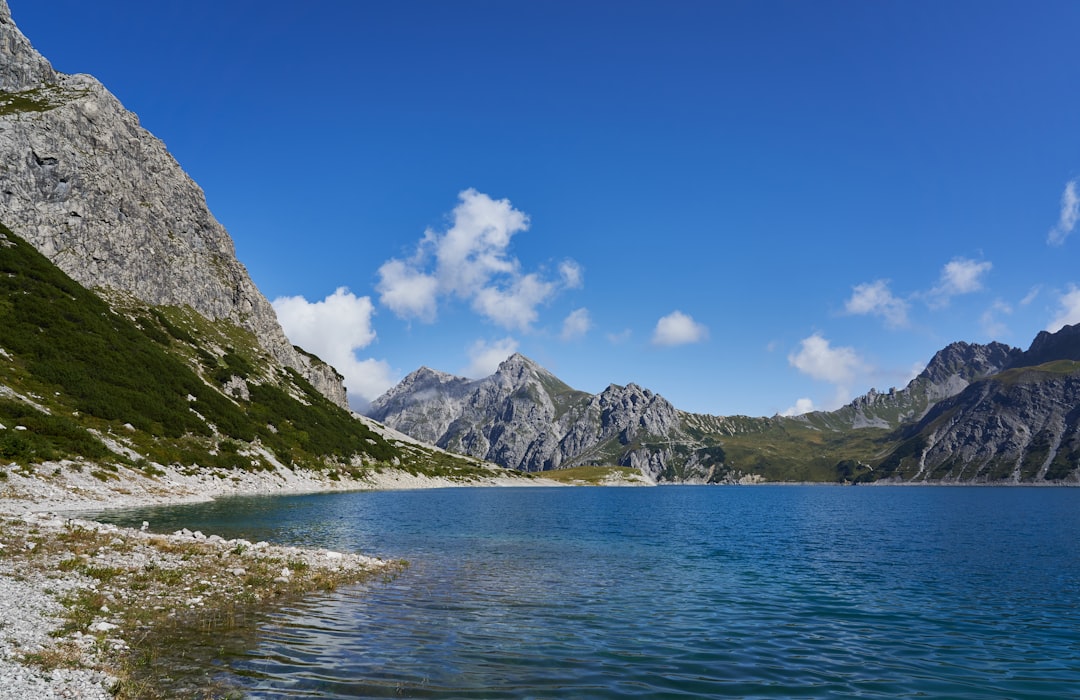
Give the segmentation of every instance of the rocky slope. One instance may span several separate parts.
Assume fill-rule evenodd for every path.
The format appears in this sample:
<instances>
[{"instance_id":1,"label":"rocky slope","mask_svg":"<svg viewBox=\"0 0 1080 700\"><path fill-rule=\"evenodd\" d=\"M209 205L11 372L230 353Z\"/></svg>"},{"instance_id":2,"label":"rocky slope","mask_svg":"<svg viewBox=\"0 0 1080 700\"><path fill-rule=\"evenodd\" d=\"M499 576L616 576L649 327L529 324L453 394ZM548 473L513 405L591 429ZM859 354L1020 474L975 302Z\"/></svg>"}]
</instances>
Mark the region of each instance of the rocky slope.
<instances>
[{"instance_id":1,"label":"rocky slope","mask_svg":"<svg viewBox=\"0 0 1080 700\"><path fill-rule=\"evenodd\" d=\"M260 293L236 258L231 238L208 210L203 192L180 167L160 141L140 126L139 121L99 82L89 75L66 75L56 72L14 25L6 0L0 0L0 220L87 288L119 290L153 306L188 306L212 321L225 320L254 333L263 347L280 365L298 370L322 393L340 406L347 406L341 378L330 366L296 350L287 340L268 301Z\"/></svg>"},{"instance_id":2,"label":"rocky slope","mask_svg":"<svg viewBox=\"0 0 1080 700\"><path fill-rule=\"evenodd\" d=\"M1080 476L1080 324L1066 327L1054 334L1042 332L1026 352L1016 354L1008 369L971 384L953 397L939 402L918 422L901 432L903 441L881 466L879 478L887 477L909 481L959 481L1036 483L1047 481L1077 481Z\"/></svg>"},{"instance_id":3,"label":"rocky slope","mask_svg":"<svg viewBox=\"0 0 1080 700\"><path fill-rule=\"evenodd\" d=\"M1080 325L1040 334L1027 352L1001 344L954 343L939 351L906 387L885 392L872 391L839 410L791 417L712 416L680 412L662 397L635 385L613 386L596 396L574 390L522 355L510 357L491 377L474 381L423 368L373 403L371 415L404 433L511 468L534 471L589 464L631 465L653 480L731 482L757 477L769 480L852 481L878 480L1032 482L1076 480L1080 471Z\"/></svg>"},{"instance_id":4,"label":"rocky slope","mask_svg":"<svg viewBox=\"0 0 1080 700\"><path fill-rule=\"evenodd\" d=\"M664 398L636 385L611 385L598 396L574 390L529 359L517 353L504 361L492 376L474 381L421 367L372 404L368 415L402 432L456 452L488 460L509 468L532 472L583 465L610 464L635 467L651 479L709 480L711 467L720 460L710 444L700 444L682 431L680 413Z\"/></svg>"},{"instance_id":5,"label":"rocky slope","mask_svg":"<svg viewBox=\"0 0 1080 700\"><path fill-rule=\"evenodd\" d=\"M797 418L817 427L836 429L873 427L891 429L922 418L936 403L959 393L973 382L995 374L1013 365L1022 354L1019 349L997 342L986 344L972 344L965 342L954 342L936 353L924 370L903 388L880 392L873 389L865 395L856 398L848 405L832 412L814 412Z\"/></svg>"}]
</instances>

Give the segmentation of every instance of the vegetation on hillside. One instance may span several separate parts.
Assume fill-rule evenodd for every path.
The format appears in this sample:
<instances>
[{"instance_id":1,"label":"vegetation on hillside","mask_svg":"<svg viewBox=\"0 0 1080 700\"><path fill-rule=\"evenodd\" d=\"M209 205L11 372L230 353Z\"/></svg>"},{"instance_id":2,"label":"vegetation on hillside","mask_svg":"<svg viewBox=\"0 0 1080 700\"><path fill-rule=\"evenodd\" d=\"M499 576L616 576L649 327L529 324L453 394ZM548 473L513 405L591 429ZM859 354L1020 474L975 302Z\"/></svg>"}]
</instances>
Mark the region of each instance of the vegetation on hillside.
<instances>
[{"instance_id":1,"label":"vegetation on hillside","mask_svg":"<svg viewBox=\"0 0 1080 700\"><path fill-rule=\"evenodd\" d=\"M85 89L66 89L58 85L48 85L18 92L0 92L0 117L14 114L25 113L45 112L51 110L84 94Z\"/></svg>"},{"instance_id":2,"label":"vegetation on hillside","mask_svg":"<svg viewBox=\"0 0 1080 700\"><path fill-rule=\"evenodd\" d=\"M188 308L151 307L115 294L111 304L79 285L9 229L0 224L0 426L0 460L24 464L63 459L103 460L152 469L153 463L220 468L273 469L275 464L354 474L377 465L398 465L422 473L431 451L391 443L320 394L300 374L272 363L249 332L225 322L211 322ZM474 461L439 454L437 470L475 470ZM109 449L118 443L132 452Z\"/></svg>"}]
</instances>

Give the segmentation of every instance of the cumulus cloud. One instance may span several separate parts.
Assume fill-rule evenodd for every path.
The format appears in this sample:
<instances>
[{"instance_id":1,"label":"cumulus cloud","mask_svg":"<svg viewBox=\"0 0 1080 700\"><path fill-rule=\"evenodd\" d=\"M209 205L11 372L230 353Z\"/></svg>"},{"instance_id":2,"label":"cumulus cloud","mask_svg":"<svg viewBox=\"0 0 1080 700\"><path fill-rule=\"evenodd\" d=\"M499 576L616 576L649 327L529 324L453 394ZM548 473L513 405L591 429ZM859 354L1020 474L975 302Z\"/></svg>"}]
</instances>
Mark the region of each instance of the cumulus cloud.
<instances>
[{"instance_id":1,"label":"cumulus cloud","mask_svg":"<svg viewBox=\"0 0 1080 700\"><path fill-rule=\"evenodd\" d=\"M290 341L315 354L336 368L344 377L351 405L359 410L394 384L393 373L385 362L369 359L359 359L355 353L369 345L377 336L371 324L374 308L369 297L357 297L345 287L340 287L323 301L309 302L303 296L279 297L272 302L280 323Z\"/></svg>"},{"instance_id":2,"label":"cumulus cloud","mask_svg":"<svg viewBox=\"0 0 1080 700\"><path fill-rule=\"evenodd\" d=\"M790 364L804 374L812 378L847 387L854 379L856 374L866 367L852 347L832 347L829 341L817 332L801 341L799 351L789 354L788 359Z\"/></svg>"},{"instance_id":3,"label":"cumulus cloud","mask_svg":"<svg viewBox=\"0 0 1080 700\"><path fill-rule=\"evenodd\" d=\"M872 283L866 283L854 286L852 296L845 302L845 309L848 314L857 315L871 315L878 316L884 319L886 325L891 328L900 328L908 325L908 303L904 300L893 295L889 288L889 280L878 280Z\"/></svg>"},{"instance_id":4,"label":"cumulus cloud","mask_svg":"<svg viewBox=\"0 0 1080 700\"><path fill-rule=\"evenodd\" d=\"M1077 191L1077 179L1073 179L1067 183L1062 195L1060 212L1058 222L1048 231L1047 244L1058 246L1062 245L1075 228L1080 216L1080 196Z\"/></svg>"},{"instance_id":5,"label":"cumulus cloud","mask_svg":"<svg viewBox=\"0 0 1080 700\"><path fill-rule=\"evenodd\" d=\"M786 409L779 414L788 417L802 415L816 410L812 400L809 398L799 398L793 406Z\"/></svg>"},{"instance_id":6,"label":"cumulus cloud","mask_svg":"<svg viewBox=\"0 0 1080 700\"><path fill-rule=\"evenodd\" d=\"M1060 295L1059 300L1059 308L1056 315L1046 328L1047 331L1056 332L1065 326L1080 323L1080 288L1070 284L1067 292Z\"/></svg>"},{"instance_id":7,"label":"cumulus cloud","mask_svg":"<svg viewBox=\"0 0 1080 700\"><path fill-rule=\"evenodd\" d=\"M592 328L592 323L589 311L585 308L580 308L571 312L564 320L560 336L562 340L567 341L583 337Z\"/></svg>"},{"instance_id":8,"label":"cumulus cloud","mask_svg":"<svg viewBox=\"0 0 1080 700\"><path fill-rule=\"evenodd\" d=\"M466 301L476 313L504 328L526 331L537 321L539 307L564 289L580 288L583 283L583 270L576 262L568 260L558 264L558 273L551 280L539 272L523 272L520 261L509 252L514 235L528 230L530 222L526 214L514 208L508 199L496 200L472 188L459 193L459 203L453 210L449 228L442 232L428 229L418 244L415 253L407 259L390 259L379 268L377 288L380 302L400 317L429 323L436 320L440 300L451 297Z\"/></svg>"},{"instance_id":9,"label":"cumulus cloud","mask_svg":"<svg viewBox=\"0 0 1080 700\"><path fill-rule=\"evenodd\" d=\"M983 278L992 268L992 263L988 261L979 261L963 258L956 258L945 265L941 273L938 285L933 288L928 295L930 305L936 307L946 306L953 296L972 293L983 289Z\"/></svg>"},{"instance_id":10,"label":"cumulus cloud","mask_svg":"<svg viewBox=\"0 0 1080 700\"><path fill-rule=\"evenodd\" d=\"M439 281L433 276L424 273L401 260L393 259L383 264L379 269L380 281L377 288L381 295L379 300L400 317L413 317L425 322L432 322L436 318Z\"/></svg>"},{"instance_id":11,"label":"cumulus cloud","mask_svg":"<svg viewBox=\"0 0 1080 700\"><path fill-rule=\"evenodd\" d=\"M657 323L652 338L653 344L663 346L675 346L700 342L708 337L708 331L705 326L697 322L690 316L677 310L659 319Z\"/></svg>"},{"instance_id":12,"label":"cumulus cloud","mask_svg":"<svg viewBox=\"0 0 1080 700\"><path fill-rule=\"evenodd\" d=\"M516 278L507 289L491 286L478 289L473 297L472 308L486 318L505 328L514 328L524 331L528 330L538 317L537 307L546 300L551 297L555 289L555 284L544 281L533 273Z\"/></svg>"},{"instance_id":13,"label":"cumulus cloud","mask_svg":"<svg viewBox=\"0 0 1080 700\"><path fill-rule=\"evenodd\" d=\"M494 373L502 362L517 351L518 343L515 339L508 337L488 343L484 340L478 340L471 345L467 352L470 362L469 366L462 372L465 376L473 378L481 378L489 376Z\"/></svg>"}]
</instances>

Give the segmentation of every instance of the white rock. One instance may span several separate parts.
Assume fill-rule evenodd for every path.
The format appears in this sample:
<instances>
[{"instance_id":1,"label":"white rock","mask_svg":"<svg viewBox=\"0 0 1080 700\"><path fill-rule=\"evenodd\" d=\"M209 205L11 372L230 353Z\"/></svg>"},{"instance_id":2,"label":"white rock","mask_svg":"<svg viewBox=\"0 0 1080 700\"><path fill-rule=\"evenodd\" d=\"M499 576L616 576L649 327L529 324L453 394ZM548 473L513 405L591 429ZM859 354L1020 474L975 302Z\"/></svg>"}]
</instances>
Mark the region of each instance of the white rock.
<instances>
[{"instance_id":1,"label":"white rock","mask_svg":"<svg viewBox=\"0 0 1080 700\"><path fill-rule=\"evenodd\" d=\"M118 629L119 626L105 621L102 621L91 624L88 628L89 631L94 632L107 632Z\"/></svg>"}]
</instances>

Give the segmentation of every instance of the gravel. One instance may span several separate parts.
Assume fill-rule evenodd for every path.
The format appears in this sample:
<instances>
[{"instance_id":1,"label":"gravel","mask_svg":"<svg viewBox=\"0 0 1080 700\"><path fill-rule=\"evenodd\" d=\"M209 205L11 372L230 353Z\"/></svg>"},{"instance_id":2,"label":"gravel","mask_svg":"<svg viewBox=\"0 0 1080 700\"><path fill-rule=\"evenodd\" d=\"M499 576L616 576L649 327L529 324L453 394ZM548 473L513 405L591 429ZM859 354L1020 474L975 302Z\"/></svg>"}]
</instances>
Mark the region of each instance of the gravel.
<instances>
[{"instance_id":1,"label":"gravel","mask_svg":"<svg viewBox=\"0 0 1080 700\"><path fill-rule=\"evenodd\" d=\"M0 479L0 700L108 699L120 673L117 663L129 649L122 608L148 600L181 614L227 607L241 594L251 597L254 585L268 602L284 594L300 595L318 587L311 578L322 575L347 583L351 576L393 565L356 554L245 542L187 530L164 535L73 518L60 513L209 500L220 496L488 485L556 485L544 479L527 480L500 476L468 484L389 471L360 480L332 479L317 473L281 469L262 473L177 470L168 468L155 477L121 467L113 480L101 481L77 463L59 462L27 468L0 464L4 478ZM109 601L80 629L62 631L68 611L62 601L88 589ZM146 588L146 570L175 570L187 577L184 583ZM113 572L115 580L94 579L91 568ZM249 575L271 583L245 585ZM131 583L137 579L141 585L137 593Z\"/></svg>"},{"instance_id":2,"label":"gravel","mask_svg":"<svg viewBox=\"0 0 1080 700\"><path fill-rule=\"evenodd\" d=\"M81 584L72 577L48 579L43 572L25 567L17 567L5 557L0 559L0 599L3 611L0 621L0 698L14 700L66 698L93 699L107 699L113 697L108 690L115 682L114 678L100 671L85 669L58 669L47 671L22 663L26 655L42 651L56 642L48 634L59 627L58 619L64 609L56 599L78 588Z\"/></svg>"}]
</instances>

